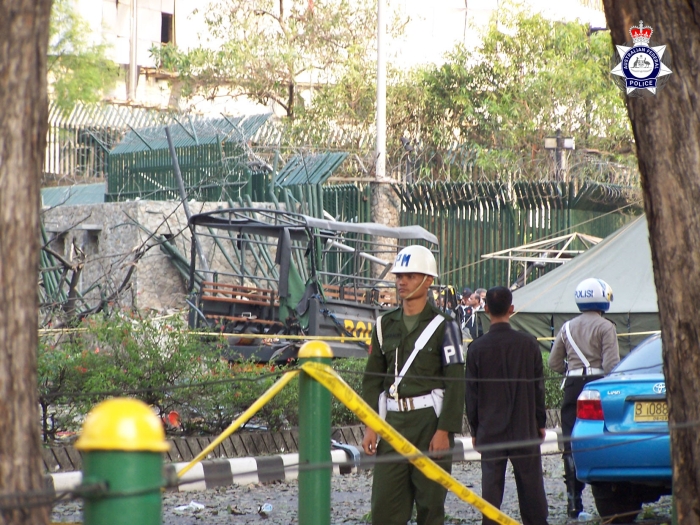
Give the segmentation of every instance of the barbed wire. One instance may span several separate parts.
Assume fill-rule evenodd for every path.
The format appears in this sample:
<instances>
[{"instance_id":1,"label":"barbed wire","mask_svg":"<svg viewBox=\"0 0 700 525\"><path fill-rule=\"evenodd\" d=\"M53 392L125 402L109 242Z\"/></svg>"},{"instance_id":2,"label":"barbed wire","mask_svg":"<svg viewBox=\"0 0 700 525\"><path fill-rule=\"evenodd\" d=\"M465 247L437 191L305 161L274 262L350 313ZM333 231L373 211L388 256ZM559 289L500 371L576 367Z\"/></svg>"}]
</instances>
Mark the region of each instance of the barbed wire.
<instances>
[{"instance_id":1,"label":"barbed wire","mask_svg":"<svg viewBox=\"0 0 700 525\"><path fill-rule=\"evenodd\" d=\"M187 384L176 384L134 389L93 391L93 392L76 391L58 392L40 392L41 396L48 399L62 398L68 400L95 397L125 396L151 393L203 388L228 384L261 382L274 377L278 377L290 371L299 370L299 366L283 365L271 365L266 366L277 366L278 370L258 373L254 370L241 372L241 374L257 373L255 377L239 376L221 379L195 382ZM485 383L531 383L553 381L560 382L568 376L562 375L554 375L531 378L484 378L462 377L440 377L408 374L404 377L411 380L426 380L446 382ZM394 373L346 370L337 370L338 375L377 377L395 379ZM638 372L656 369L658 365L650 365L627 369L623 373Z\"/></svg>"},{"instance_id":2,"label":"barbed wire","mask_svg":"<svg viewBox=\"0 0 700 525\"><path fill-rule=\"evenodd\" d=\"M42 393L41 395L48 398L59 398L74 399L92 397L102 397L135 395L149 393L199 388L243 382L259 382L273 377L277 377L291 371L299 369L296 367L286 367L277 371L273 371L266 373L262 373L253 378L247 377L238 377L223 379L197 382L184 385L167 385L163 386L124 390L111 390L88 392L50 392Z\"/></svg>"},{"instance_id":3,"label":"barbed wire","mask_svg":"<svg viewBox=\"0 0 700 525\"><path fill-rule=\"evenodd\" d=\"M0 511L42 506L54 505L60 500L68 498L77 499L87 496L104 495L110 497L128 497L201 482L231 481L231 474L209 475L204 478L191 478L178 480L171 477L167 483L128 491L118 491L110 492L104 484L83 485L71 491L55 492L50 490L7 493L0 495ZM358 472L369 469L379 464L403 463L422 456L406 456L395 453L390 453L379 456L363 456L359 463L351 461L343 462L298 463L284 465L284 471L290 470L300 472L347 466L356 467ZM559 455L559 452L522 454L499 456L486 459L472 459L454 458L455 448L446 451L428 452L423 455L435 459L451 458L453 463L465 462L470 463L527 457ZM665 434L649 436L648 432L630 431L615 434L632 437L623 442L576 449L577 454L664 438ZM540 446L544 442L540 439L496 443L479 447L478 453L509 450ZM559 445L567 441L571 443L597 439L601 436L586 436L582 438L558 438ZM687 429L700 426L700 420L689 423L672 424L668 427L675 429ZM258 469L245 472L236 472L236 477L257 474Z\"/></svg>"},{"instance_id":4,"label":"barbed wire","mask_svg":"<svg viewBox=\"0 0 700 525\"><path fill-rule=\"evenodd\" d=\"M563 234L588 223L598 220L607 216L608 215L618 213L627 208L637 205L642 201L638 200L592 218L551 233L544 237L536 239L539 241L545 241ZM445 280L446 276L474 266L488 262L490 259L483 258L445 272L441 275L441 279Z\"/></svg>"}]
</instances>

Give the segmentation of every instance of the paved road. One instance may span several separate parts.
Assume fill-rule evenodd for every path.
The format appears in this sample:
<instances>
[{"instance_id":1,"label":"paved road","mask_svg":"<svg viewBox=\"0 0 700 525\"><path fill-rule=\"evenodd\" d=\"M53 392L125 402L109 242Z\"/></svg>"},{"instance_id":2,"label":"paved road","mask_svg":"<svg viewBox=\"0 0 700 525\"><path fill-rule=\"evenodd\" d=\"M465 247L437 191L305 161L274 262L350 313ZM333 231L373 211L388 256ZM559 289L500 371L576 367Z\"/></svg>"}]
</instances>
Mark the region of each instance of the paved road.
<instances>
[{"instance_id":1,"label":"paved road","mask_svg":"<svg viewBox=\"0 0 700 525\"><path fill-rule=\"evenodd\" d=\"M163 500L163 525L215 525L232 524L287 525L297 523L297 481L265 485L233 486L199 492L165 493ZM332 477L332 524L363 525L370 510L371 472ZM560 455L543 456L544 477L550 512L549 525L563 525L567 523L566 513L565 488L562 480L563 470ZM477 525L481 523L481 514L449 493L446 504L447 524ZM478 462L455 463L453 470L455 477L480 495L480 466ZM647 506L636 523L670 523L670 498L663 498L660 502ZM76 502L67 502L54 507L53 522L77 522L81 520L80 504ZM503 510L515 519L519 520L516 490L510 470L507 479ZM590 490L586 489L584 496L584 509L597 517ZM203 504L205 508L198 511L186 510L176 511L176 507L186 505L192 501ZM265 503L271 503L274 508L267 518L260 516L256 509ZM600 523L597 519L591 523Z\"/></svg>"}]
</instances>

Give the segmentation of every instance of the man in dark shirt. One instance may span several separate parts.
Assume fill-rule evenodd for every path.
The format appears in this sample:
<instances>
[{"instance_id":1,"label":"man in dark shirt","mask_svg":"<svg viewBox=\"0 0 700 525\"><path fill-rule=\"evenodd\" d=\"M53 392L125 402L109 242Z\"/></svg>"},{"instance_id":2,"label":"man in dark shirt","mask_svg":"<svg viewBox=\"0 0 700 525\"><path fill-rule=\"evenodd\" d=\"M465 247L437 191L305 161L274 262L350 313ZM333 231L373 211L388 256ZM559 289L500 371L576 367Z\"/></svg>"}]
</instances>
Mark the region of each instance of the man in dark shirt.
<instances>
[{"instance_id":1,"label":"man in dark shirt","mask_svg":"<svg viewBox=\"0 0 700 525\"><path fill-rule=\"evenodd\" d=\"M542 357L536 339L529 335L512 329L508 321L513 312L512 295L507 287L494 287L487 291L485 311L490 316L491 324L489 332L471 343L467 353L467 379L466 398L467 416L475 449L481 453L482 465L482 497L499 509L503 498L507 460L511 461L515 477L523 525L543 525L547 523L548 510L544 486L539 442L544 439L546 418L543 367ZM496 523L484 517L483 525Z\"/></svg>"}]
</instances>

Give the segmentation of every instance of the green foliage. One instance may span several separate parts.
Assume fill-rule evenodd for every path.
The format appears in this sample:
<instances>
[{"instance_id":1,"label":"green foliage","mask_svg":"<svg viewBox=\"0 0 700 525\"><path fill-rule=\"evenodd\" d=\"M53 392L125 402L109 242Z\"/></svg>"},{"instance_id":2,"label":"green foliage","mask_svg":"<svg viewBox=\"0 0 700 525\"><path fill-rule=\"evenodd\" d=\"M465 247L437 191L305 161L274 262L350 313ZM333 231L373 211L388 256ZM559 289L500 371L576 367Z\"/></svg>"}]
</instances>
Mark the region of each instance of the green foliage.
<instances>
[{"instance_id":1,"label":"green foliage","mask_svg":"<svg viewBox=\"0 0 700 525\"><path fill-rule=\"evenodd\" d=\"M545 405L547 409L559 409L563 400L563 391L561 388L561 384L563 379L562 375L550 369L547 363L549 356L549 352L542 352L542 355L544 364L545 386Z\"/></svg>"},{"instance_id":2,"label":"green foliage","mask_svg":"<svg viewBox=\"0 0 700 525\"><path fill-rule=\"evenodd\" d=\"M346 359L338 359L333 362L333 367L348 385L358 394L362 394L362 379L367 359L351 358ZM354 425L359 423L357 417L335 397L333 397L331 407L331 418L333 426L341 426Z\"/></svg>"},{"instance_id":3,"label":"green foliage","mask_svg":"<svg viewBox=\"0 0 700 525\"><path fill-rule=\"evenodd\" d=\"M167 323L145 318L118 315L109 319L97 316L83 322L80 331L64 334L54 340L41 338L38 356L38 375L45 441L54 438L58 432L75 431L83 417L94 404L110 396L123 394L128 392L152 406L162 415L181 406L183 387L206 380L209 369L218 367L220 359L215 345L203 345L200 339L188 334L179 318L168 319Z\"/></svg>"},{"instance_id":4,"label":"green foliage","mask_svg":"<svg viewBox=\"0 0 700 525\"><path fill-rule=\"evenodd\" d=\"M173 46L155 47L151 49L162 69L178 73L184 96L199 92L211 97L223 94L244 95L262 104L278 103L284 110L292 120L303 103L297 84L302 79L322 77L324 82L349 75L359 62L371 60L372 55L374 3L370 1L328 0L284 2L280 0L227 0L213 3L206 8L205 21L215 46L196 48L184 53Z\"/></svg>"},{"instance_id":5,"label":"green foliage","mask_svg":"<svg viewBox=\"0 0 700 525\"><path fill-rule=\"evenodd\" d=\"M56 336L50 335L41 337L38 355L38 381L44 441L52 441L65 432L78 431L86 414L94 405L108 397L124 395L140 399L152 406L160 417L165 419L171 411L177 411L181 418L181 428L171 430L180 434L219 434L229 426L233 420L250 407L289 367L246 362L231 364L221 358L226 342L215 335L208 337L190 334L182 320L176 317L160 320L121 313L110 318L96 316L83 322L80 330ZM296 378L256 414L251 423L274 430L298 427L298 382ZM332 366L354 391L360 393L365 359L335 359ZM546 408L559 408L562 396L560 388L561 377L546 366L547 355L545 351ZM359 424L357 418L334 397L331 406L331 425L338 426Z\"/></svg>"},{"instance_id":6,"label":"green foliage","mask_svg":"<svg viewBox=\"0 0 700 525\"><path fill-rule=\"evenodd\" d=\"M550 157L543 149L544 138L560 128L565 136L575 136L578 148L594 149L617 160L626 156L632 161L633 138L622 95L610 78L611 36L603 31L588 35L588 27L583 24L552 22L539 15L531 15L507 5L497 11L479 47L472 50L459 46L447 56L444 65L419 71L415 82L425 91L420 118L412 132L416 139L443 151L456 142L477 146L476 166L486 172L522 170L532 178L540 178L542 160ZM401 111L402 106L396 106L393 111Z\"/></svg>"},{"instance_id":7,"label":"green foliage","mask_svg":"<svg viewBox=\"0 0 700 525\"><path fill-rule=\"evenodd\" d=\"M483 33L483 43L474 50L458 46L438 65L403 71L389 67L387 82L387 156L390 171L412 172L412 179L520 178L537 180L549 178L554 168L551 152L543 149L544 138L560 128L565 136L574 136L580 161L571 162L570 173L579 179L592 178L608 182L614 174L635 171L634 142L622 94L610 78L612 43L608 32L590 33L584 24L553 22L505 3ZM151 49L162 69L176 73L183 95L245 96L263 104L277 103L288 115L284 142L296 146L328 146L328 137L336 137L341 129L349 137L372 136L375 117L376 75L375 4L369 0L319 0L312 4L301 0L228 0L208 6L205 13L212 42L186 53L170 45ZM354 140L336 146L366 154L370 141ZM403 25L399 14L390 25L399 36ZM411 140L413 153L405 151L402 141Z\"/></svg>"},{"instance_id":8,"label":"green foliage","mask_svg":"<svg viewBox=\"0 0 700 525\"><path fill-rule=\"evenodd\" d=\"M126 395L140 399L152 406L160 417L166 418L171 411L176 411L181 419L181 428L171 430L183 434L219 434L229 426L233 420L250 407L289 368L246 362L231 364L221 358L226 342L216 336L206 337L190 334L182 320L176 317L160 320L121 313L111 317L96 316L83 322L80 330L56 336L45 336L40 339L38 358L38 381L44 441L52 441L65 432L78 432L86 413L98 402L115 395ZM298 381L296 377L255 415L250 423L274 430L297 427L298 423ZM350 385L359 392L364 359L335 360L333 365ZM332 407L332 425L339 426L358 423L355 416L334 399Z\"/></svg>"},{"instance_id":9,"label":"green foliage","mask_svg":"<svg viewBox=\"0 0 700 525\"><path fill-rule=\"evenodd\" d=\"M73 8L69 0L54 0L52 10L48 58L49 94L63 112L69 112L77 102L96 102L101 100L103 92L114 86L119 74L118 66L106 57L107 48L106 44L94 44L87 24Z\"/></svg>"}]
</instances>

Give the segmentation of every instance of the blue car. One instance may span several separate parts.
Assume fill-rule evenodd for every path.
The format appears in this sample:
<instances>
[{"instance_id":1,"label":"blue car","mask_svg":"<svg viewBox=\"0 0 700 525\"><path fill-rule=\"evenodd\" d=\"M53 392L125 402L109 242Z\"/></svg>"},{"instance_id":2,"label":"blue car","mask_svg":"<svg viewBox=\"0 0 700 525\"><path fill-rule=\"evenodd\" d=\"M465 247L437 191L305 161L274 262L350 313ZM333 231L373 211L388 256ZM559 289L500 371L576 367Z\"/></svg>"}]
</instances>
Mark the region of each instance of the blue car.
<instances>
[{"instance_id":1,"label":"blue car","mask_svg":"<svg viewBox=\"0 0 700 525\"><path fill-rule=\"evenodd\" d=\"M577 420L572 433L572 449L578 478L591 486L597 509L601 517L623 514L609 522L614 523L632 522L641 509L642 503L657 501L661 495L671 494L672 474L665 381L662 365L662 344L660 334L645 340L618 364L607 377L587 383L577 401Z\"/></svg>"}]
</instances>

